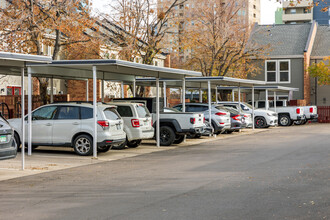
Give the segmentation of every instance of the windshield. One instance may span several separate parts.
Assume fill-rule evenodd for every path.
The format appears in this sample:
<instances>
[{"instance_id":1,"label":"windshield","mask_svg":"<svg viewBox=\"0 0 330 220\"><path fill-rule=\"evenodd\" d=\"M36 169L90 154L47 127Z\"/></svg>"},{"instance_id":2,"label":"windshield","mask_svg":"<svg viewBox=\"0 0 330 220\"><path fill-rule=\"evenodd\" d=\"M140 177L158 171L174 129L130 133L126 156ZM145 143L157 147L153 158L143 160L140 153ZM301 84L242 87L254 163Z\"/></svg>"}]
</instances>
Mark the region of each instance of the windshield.
<instances>
[{"instance_id":1,"label":"windshield","mask_svg":"<svg viewBox=\"0 0 330 220\"><path fill-rule=\"evenodd\" d=\"M149 110L144 106L146 105L140 104L139 103L136 107L137 112L140 119L141 118L150 117L150 113Z\"/></svg>"},{"instance_id":2,"label":"windshield","mask_svg":"<svg viewBox=\"0 0 330 220\"><path fill-rule=\"evenodd\" d=\"M252 109L253 108L250 104L246 103L242 104L241 105L242 110L250 110L248 108Z\"/></svg>"},{"instance_id":3,"label":"windshield","mask_svg":"<svg viewBox=\"0 0 330 220\"><path fill-rule=\"evenodd\" d=\"M239 113L236 109L229 107L225 107L226 111L227 111L233 114L239 114Z\"/></svg>"}]
</instances>

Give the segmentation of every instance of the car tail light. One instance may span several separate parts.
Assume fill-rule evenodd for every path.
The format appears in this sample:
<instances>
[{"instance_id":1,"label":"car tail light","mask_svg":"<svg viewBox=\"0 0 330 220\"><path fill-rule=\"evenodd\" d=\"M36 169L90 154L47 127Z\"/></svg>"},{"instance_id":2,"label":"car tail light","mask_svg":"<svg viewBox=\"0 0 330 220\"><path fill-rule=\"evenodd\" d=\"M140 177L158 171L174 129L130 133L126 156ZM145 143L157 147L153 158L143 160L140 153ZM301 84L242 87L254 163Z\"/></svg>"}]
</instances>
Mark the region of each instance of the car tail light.
<instances>
[{"instance_id":1,"label":"car tail light","mask_svg":"<svg viewBox=\"0 0 330 220\"><path fill-rule=\"evenodd\" d=\"M218 112L214 114L217 114L215 115L222 116L227 115L227 113L219 112Z\"/></svg>"},{"instance_id":2,"label":"car tail light","mask_svg":"<svg viewBox=\"0 0 330 220\"><path fill-rule=\"evenodd\" d=\"M191 124L195 124L196 121L195 118L190 118L190 122Z\"/></svg>"},{"instance_id":3,"label":"car tail light","mask_svg":"<svg viewBox=\"0 0 330 220\"><path fill-rule=\"evenodd\" d=\"M137 128L140 127L140 123L139 119L132 119L131 122L133 127Z\"/></svg>"},{"instance_id":4,"label":"car tail light","mask_svg":"<svg viewBox=\"0 0 330 220\"><path fill-rule=\"evenodd\" d=\"M297 108L296 111L297 114L300 114L300 108Z\"/></svg>"},{"instance_id":5,"label":"car tail light","mask_svg":"<svg viewBox=\"0 0 330 220\"><path fill-rule=\"evenodd\" d=\"M105 120L100 120L96 122L104 129L109 127L109 122Z\"/></svg>"},{"instance_id":6,"label":"car tail light","mask_svg":"<svg viewBox=\"0 0 330 220\"><path fill-rule=\"evenodd\" d=\"M244 115L245 118L248 118L250 116L248 115Z\"/></svg>"},{"instance_id":7,"label":"car tail light","mask_svg":"<svg viewBox=\"0 0 330 220\"><path fill-rule=\"evenodd\" d=\"M204 124L206 120L204 116L203 121Z\"/></svg>"},{"instance_id":8,"label":"car tail light","mask_svg":"<svg viewBox=\"0 0 330 220\"><path fill-rule=\"evenodd\" d=\"M153 120L151 118L151 126L153 126Z\"/></svg>"},{"instance_id":9,"label":"car tail light","mask_svg":"<svg viewBox=\"0 0 330 220\"><path fill-rule=\"evenodd\" d=\"M231 118L235 119L233 120L240 121L239 116L240 118L240 115L236 115Z\"/></svg>"},{"instance_id":10,"label":"car tail light","mask_svg":"<svg viewBox=\"0 0 330 220\"><path fill-rule=\"evenodd\" d=\"M313 113L313 109L314 111L313 107L310 107L309 112L312 113Z\"/></svg>"}]
</instances>

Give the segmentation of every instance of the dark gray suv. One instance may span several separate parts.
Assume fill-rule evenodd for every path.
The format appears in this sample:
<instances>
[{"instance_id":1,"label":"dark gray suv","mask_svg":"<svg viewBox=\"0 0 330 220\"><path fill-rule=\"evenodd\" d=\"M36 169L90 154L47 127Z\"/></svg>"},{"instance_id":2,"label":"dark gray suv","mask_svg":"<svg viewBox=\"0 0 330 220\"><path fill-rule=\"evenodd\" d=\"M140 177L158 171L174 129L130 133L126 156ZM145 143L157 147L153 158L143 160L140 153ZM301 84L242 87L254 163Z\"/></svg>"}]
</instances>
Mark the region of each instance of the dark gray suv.
<instances>
[{"instance_id":1,"label":"dark gray suv","mask_svg":"<svg viewBox=\"0 0 330 220\"><path fill-rule=\"evenodd\" d=\"M5 118L0 114L0 160L6 159L15 158L17 154L17 145L14 136L14 131Z\"/></svg>"}]
</instances>

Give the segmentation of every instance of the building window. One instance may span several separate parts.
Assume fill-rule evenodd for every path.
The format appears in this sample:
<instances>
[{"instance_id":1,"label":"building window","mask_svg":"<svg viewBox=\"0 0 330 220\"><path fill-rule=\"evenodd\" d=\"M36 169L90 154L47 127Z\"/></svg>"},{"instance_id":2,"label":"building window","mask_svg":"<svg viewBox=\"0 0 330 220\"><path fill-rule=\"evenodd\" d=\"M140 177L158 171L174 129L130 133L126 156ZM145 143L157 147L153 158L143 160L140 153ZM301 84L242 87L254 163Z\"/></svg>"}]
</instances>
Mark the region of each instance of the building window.
<instances>
[{"instance_id":1,"label":"building window","mask_svg":"<svg viewBox=\"0 0 330 220\"><path fill-rule=\"evenodd\" d=\"M291 9L290 12L292 14L296 14L296 9Z\"/></svg>"},{"instance_id":2,"label":"building window","mask_svg":"<svg viewBox=\"0 0 330 220\"><path fill-rule=\"evenodd\" d=\"M271 61L266 61L265 76L266 82L269 83L290 83L290 61L288 60L280 60L274 61L276 60L269 60Z\"/></svg>"}]
</instances>

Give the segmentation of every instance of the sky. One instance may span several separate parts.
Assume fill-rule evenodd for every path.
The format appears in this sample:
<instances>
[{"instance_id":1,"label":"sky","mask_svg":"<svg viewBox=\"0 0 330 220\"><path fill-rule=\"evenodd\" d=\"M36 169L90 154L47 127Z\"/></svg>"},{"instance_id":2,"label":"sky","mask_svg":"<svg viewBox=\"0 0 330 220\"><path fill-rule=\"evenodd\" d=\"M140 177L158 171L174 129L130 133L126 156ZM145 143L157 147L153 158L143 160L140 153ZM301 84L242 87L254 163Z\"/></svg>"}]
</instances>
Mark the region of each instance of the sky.
<instances>
[{"instance_id":1,"label":"sky","mask_svg":"<svg viewBox=\"0 0 330 220\"><path fill-rule=\"evenodd\" d=\"M281 7L281 4L277 2L275 1L277 0L260 0L261 6L261 24L271 24L275 23L275 10L279 7ZM96 9L100 11L105 11L103 10L107 7L105 6L111 2L111 0L92 0L94 9Z\"/></svg>"}]
</instances>

